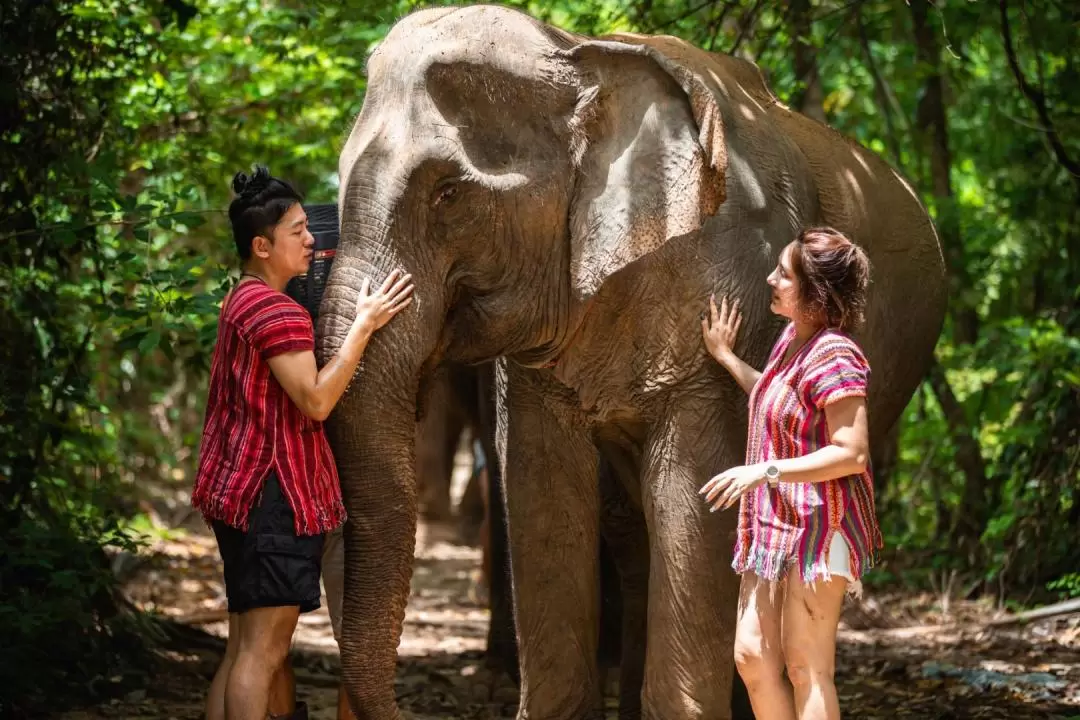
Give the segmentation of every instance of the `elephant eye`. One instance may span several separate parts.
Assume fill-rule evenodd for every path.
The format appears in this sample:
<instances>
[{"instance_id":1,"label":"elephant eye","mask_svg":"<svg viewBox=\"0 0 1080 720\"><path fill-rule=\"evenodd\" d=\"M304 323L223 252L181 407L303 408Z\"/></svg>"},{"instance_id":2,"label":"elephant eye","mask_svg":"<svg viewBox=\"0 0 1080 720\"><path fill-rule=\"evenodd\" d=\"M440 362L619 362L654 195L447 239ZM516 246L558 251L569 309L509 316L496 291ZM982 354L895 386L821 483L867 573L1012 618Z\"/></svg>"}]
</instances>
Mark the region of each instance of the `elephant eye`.
<instances>
[{"instance_id":1,"label":"elephant eye","mask_svg":"<svg viewBox=\"0 0 1080 720\"><path fill-rule=\"evenodd\" d=\"M436 190L435 205L445 204L450 202L458 195L458 188L457 183L451 182Z\"/></svg>"}]
</instances>

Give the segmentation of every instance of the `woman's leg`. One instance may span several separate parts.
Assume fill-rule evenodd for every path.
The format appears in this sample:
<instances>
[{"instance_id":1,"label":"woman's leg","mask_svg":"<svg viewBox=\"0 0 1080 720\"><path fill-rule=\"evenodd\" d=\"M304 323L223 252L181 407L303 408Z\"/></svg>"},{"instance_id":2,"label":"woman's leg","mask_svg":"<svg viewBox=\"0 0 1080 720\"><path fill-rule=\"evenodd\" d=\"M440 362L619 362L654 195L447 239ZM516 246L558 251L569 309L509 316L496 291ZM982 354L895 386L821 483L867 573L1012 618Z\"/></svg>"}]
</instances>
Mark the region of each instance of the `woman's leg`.
<instances>
[{"instance_id":1,"label":"woman's leg","mask_svg":"<svg viewBox=\"0 0 1080 720\"><path fill-rule=\"evenodd\" d=\"M819 581L812 586L800 582L797 573L793 572L787 583L785 600L783 606L783 650L789 679L794 688L795 705L799 720L840 720L840 712L834 682L836 635L842 604L848 580L834 576L830 581Z\"/></svg>"},{"instance_id":2,"label":"woman's leg","mask_svg":"<svg viewBox=\"0 0 1080 720\"><path fill-rule=\"evenodd\" d=\"M206 720L225 720L225 692L229 676L239 648L240 640L240 633L239 614L230 612L226 651L212 681L207 698L206 709Z\"/></svg>"},{"instance_id":3,"label":"woman's leg","mask_svg":"<svg viewBox=\"0 0 1080 720\"><path fill-rule=\"evenodd\" d=\"M742 574L734 651L736 667L747 689L755 717L771 720L795 720L791 685L783 678L784 660L781 641L781 613L784 591L781 583L765 581L752 572Z\"/></svg>"}]
</instances>

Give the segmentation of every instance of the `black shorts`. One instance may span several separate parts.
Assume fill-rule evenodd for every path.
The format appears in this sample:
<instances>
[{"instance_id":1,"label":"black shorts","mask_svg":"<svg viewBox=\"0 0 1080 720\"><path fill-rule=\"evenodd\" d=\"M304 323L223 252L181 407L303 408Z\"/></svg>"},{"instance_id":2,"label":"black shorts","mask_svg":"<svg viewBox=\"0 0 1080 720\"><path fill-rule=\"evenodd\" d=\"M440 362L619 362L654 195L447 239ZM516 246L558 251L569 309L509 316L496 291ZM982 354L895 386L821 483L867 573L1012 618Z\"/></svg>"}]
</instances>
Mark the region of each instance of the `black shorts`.
<instances>
[{"instance_id":1,"label":"black shorts","mask_svg":"<svg viewBox=\"0 0 1080 720\"><path fill-rule=\"evenodd\" d=\"M320 608L320 575L324 535L297 536L294 527L294 514L281 490L277 474L272 472L264 482L263 490L249 514L249 529L245 532L218 520L211 522L217 540L224 567L224 576L229 613L241 613L256 608L268 607L299 606L301 614Z\"/></svg>"}]
</instances>

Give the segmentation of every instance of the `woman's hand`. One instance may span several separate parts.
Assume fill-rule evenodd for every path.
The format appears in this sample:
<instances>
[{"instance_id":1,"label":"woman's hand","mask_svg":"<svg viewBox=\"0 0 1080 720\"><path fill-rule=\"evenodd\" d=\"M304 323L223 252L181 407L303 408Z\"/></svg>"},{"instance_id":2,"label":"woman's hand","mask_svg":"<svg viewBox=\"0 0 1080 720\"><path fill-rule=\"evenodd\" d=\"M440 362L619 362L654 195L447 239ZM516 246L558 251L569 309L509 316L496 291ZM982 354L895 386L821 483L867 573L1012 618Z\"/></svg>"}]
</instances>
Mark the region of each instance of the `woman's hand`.
<instances>
[{"instance_id":1,"label":"woman's hand","mask_svg":"<svg viewBox=\"0 0 1080 720\"><path fill-rule=\"evenodd\" d=\"M722 298L721 306L718 313L715 301L715 296L711 294L709 302L710 311L709 316L702 319L702 326L704 341L709 352L718 362L723 362L725 356L734 355L733 350L742 320L739 301L736 300L729 306L726 296Z\"/></svg>"},{"instance_id":2,"label":"woman's hand","mask_svg":"<svg viewBox=\"0 0 1080 720\"><path fill-rule=\"evenodd\" d=\"M355 323L367 325L372 332L381 328L395 315L409 305L414 288L411 282L411 275L404 274L399 270L394 270L384 281L381 287L374 293L370 293L371 279L364 278L357 301Z\"/></svg>"},{"instance_id":3,"label":"woman's hand","mask_svg":"<svg viewBox=\"0 0 1080 720\"><path fill-rule=\"evenodd\" d=\"M742 495L765 482L765 468L761 465L745 465L732 468L714 477L701 488L699 494L705 495L705 502L712 505L710 512L727 509L740 499Z\"/></svg>"}]
</instances>

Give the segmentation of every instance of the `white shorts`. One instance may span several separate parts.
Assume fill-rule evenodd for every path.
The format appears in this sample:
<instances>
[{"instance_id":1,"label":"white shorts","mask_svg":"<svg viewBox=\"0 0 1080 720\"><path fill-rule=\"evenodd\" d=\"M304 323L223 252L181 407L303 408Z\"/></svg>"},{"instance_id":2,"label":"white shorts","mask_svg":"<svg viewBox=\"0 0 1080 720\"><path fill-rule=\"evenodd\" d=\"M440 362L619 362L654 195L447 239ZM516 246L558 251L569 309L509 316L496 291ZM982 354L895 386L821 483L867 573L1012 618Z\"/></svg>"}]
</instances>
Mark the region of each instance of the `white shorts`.
<instances>
[{"instance_id":1,"label":"white shorts","mask_svg":"<svg viewBox=\"0 0 1080 720\"><path fill-rule=\"evenodd\" d=\"M844 577L850 582L855 582L850 569L850 549L847 542L841 533L838 531L834 533L827 551L827 565L830 575Z\"/></svg>"},{"instance_id":2,"label":"white shorts","mask_svg":"<svg viewBox=\"0 0 1080 720\"><path fill-rule=\"evenodd\" d=\"M853 577L850 567L850 549L848 543L841 533L838 531L833 534L827 553L827 567L831 576L846 578L848 582L846 593L856 599L860 598L862 594L862 582Z\"/></svg>"}]
</instances>

